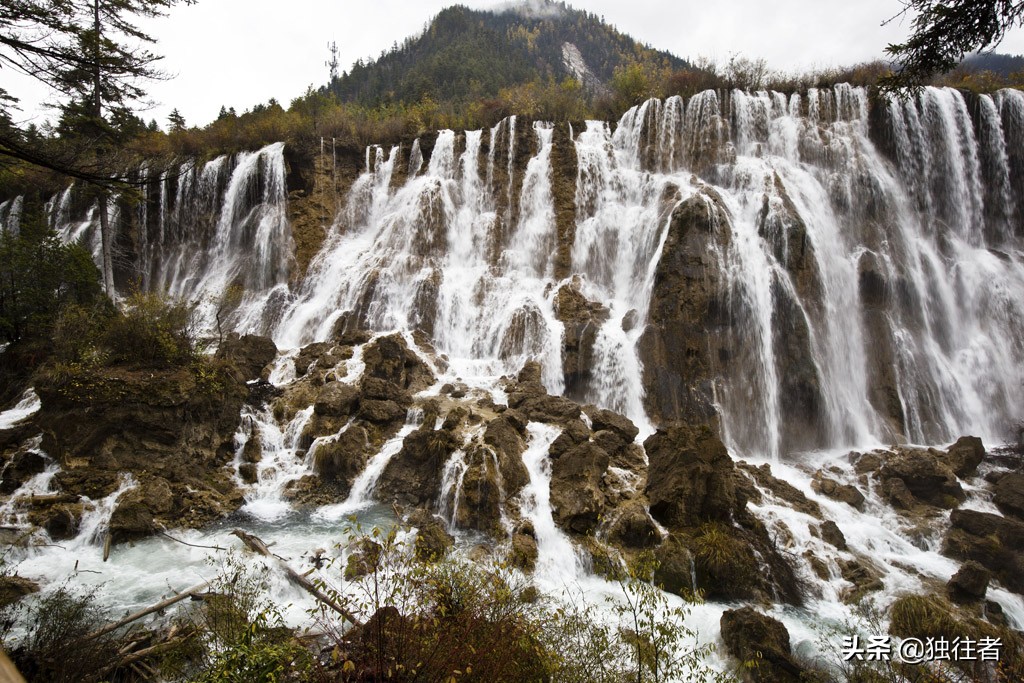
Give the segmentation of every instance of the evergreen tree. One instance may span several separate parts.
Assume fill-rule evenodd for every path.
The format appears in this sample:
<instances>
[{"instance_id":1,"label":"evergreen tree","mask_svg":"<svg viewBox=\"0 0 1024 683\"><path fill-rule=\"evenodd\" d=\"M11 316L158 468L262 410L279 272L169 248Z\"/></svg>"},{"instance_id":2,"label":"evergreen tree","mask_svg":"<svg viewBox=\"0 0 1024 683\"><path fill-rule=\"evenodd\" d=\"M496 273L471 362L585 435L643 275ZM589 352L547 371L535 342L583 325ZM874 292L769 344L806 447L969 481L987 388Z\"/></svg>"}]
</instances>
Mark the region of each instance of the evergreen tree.
<instances>
[{"instance_id":1,"label":"evergreen tree","mask_svg":"<svg viewBox=\"0 0 1024 683\"><path fill-rule=\"evenodd\" d=\"M186 123L184 118L176 107L168 116L168 121L170 125L170 132L177 132L185 129ZM222 106L222 114L226 116L226 112L224 112Z\"/></svg>"},{"instance_id":2,"label":"evergreen tree","mask_svg":"<svg viewBox=\"0 0 1024 683\"><path fill-rule=\"evenodd\" d=\"M917 13L913 23L913 32L904 43L889 45L885 50L899 62L899 71L893 76L882 83L889 88L924 84L932 75L948 71L953 68L970 52L993 48L1000 42L1010 28L1024 25L1024 0L903 0L904 10L896 17L902 17L909 12Z\"/></svg>"},{"instance_id":3,"label":"evergreen tree","mask_svg":"<svg viewBox=\"0 0 1024 683\"><path fill-rule=\"evenodd\" d=\"M62 121L66 128L89 140L97 161L102 165L103 158L121 139L114 121L131 115L131 106L146 95L139 82L165 77L154 65L160 58L142 46L154 42L153 38L141 30L135 22L139 19L162 16L178 0L88 0L87 11L77 11L74 16L76 28L75 35L81 60L58 69L56 80L59 88L71 98L62 108ZM108 214L109 188L97 187L96 196L101 232L104 287L108 295L113 294L113 236Z\"/></svg>"}]
</instances>

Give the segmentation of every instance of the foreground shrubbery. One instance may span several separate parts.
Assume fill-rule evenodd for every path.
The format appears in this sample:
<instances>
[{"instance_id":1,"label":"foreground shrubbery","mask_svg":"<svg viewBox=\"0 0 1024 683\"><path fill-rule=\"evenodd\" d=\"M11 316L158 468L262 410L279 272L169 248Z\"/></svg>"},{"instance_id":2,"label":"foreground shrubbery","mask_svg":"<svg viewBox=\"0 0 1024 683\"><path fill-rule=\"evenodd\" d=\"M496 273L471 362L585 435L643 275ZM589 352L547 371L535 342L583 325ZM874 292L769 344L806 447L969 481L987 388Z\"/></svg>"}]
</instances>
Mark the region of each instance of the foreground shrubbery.
<instances>
[{"instance_id":1,"label":"foreground shrubbery","mask_svg":"<svg viewBox=\"0 0 1024 683\"><path fill-rule=\"evenodd\" d=\"M156 630L120 630L115 637L94 639L87 636L99 626L95 595L58 590L21 615L30 632L13 649L13 658L31 681L165 680L263 682L290 681L503 682L552 681L609 683L631 681L724 681L733 679L711 671L704 662L711 648L694 644L695 633L686 626L687 609L669 607L663 594L636 573L649 571L649 565L619 578L625 600L604 613L581 599L567 600L540 594L519 575L496 563L475 563L454 559L422 562L402 539L402 531L365 536L358 547L377 549L343 590L322 586L331 601L341 602L359 624L354 626L323 605L311 612L307 631L285 628L278 608L265 597L272 569L231 556L224 561L220 577L199 602L188 603ZM331 565L325 573L340 579L343 567ZM54 657L59 642L74 657Z\"/></svg>"}]
</instances>

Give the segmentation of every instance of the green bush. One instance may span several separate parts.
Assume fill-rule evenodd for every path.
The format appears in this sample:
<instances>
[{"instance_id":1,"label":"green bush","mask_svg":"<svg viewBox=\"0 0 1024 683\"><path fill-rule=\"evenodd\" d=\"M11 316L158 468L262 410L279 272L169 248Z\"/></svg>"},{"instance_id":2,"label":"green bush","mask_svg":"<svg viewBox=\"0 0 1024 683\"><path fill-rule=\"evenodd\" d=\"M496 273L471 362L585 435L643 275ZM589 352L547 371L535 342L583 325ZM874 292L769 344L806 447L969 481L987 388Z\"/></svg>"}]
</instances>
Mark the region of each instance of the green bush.
<instances>
[{"instance_id":1,"label":"green bush","mask_svg":"<svg viewBox=\"0 0 1024 683\"><path fill-rule=\"evenodd\" d=\"M71 303L88 305L102 298L99 280L99 272L86 249L76 244L64 244L45 225L41 207L27 198L19 232L15 235L0 229L0 337L11 343L28 338L45 338L51 333L54 321L63 307Z\"/></svg>"}]
</instances>

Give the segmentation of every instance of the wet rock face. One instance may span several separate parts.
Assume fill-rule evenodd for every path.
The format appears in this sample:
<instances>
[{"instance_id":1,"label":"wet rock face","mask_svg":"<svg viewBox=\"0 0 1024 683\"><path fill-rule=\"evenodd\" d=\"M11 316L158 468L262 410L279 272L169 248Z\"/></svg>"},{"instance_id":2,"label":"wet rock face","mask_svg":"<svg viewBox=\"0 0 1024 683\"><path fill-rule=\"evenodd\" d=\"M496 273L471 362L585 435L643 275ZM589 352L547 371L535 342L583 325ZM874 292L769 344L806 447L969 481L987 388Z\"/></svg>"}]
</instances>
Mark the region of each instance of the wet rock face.
<instances>
[{"instance_id":1,"label":"wet rock face","mask_svg":"<svg viewBox=\"0 0 1024 683\"><path fill-rule=\"evenodd\" d=\"M580 291L578 278L560 287L554 298L554 315L563 323L564 331L562 342L562 361L566 395L578 399L582 399L585 388L589 384L593 371L593 347L600 327L609 317L608 309L601 304L587 300Z\"/></svg>"},{"instance_id":2,"label":"wet rock face","mask_svg":"<svg viewBox=\"0 0 1024 683\"><path fill-rule=\"evenodd\" d=\"M966 561L947 584L950 599L956 602L967 602L980 600L984 598L992 573L987 569L975 561Z\"/></svg>"},{"instance_id":3,"label":"wet rock face","mask_svg":"<svg viewBox=\"0 0 1024 683\"><path fill-rule=\"evenodd\" d=\"M1001 477L995 484L993 488L994 493L993 501L1000 511L1007 515L1015 517L1019 520L1024 521L1024 474L1013 473Z\"/></svg>"},{"instance_id":4,"label":"wet rock face","mask_svg":"<svg viewBox=\"0 0 1024 683\"><path fill-rule=\"evenodd\" d=\"M963 478L972 476L976 473L978 465L982 462L986 454L986 450L980 438L971 436L965 436L960 438L948 448L946 462L958 477Z\"/></svg>"},{"instance_id":5,"label":"wet rock face","mask_svg":"<svg viewBox=\"0 0 1024 683\"><path fill-rule=\"evenodd\" d=\"M777 683L801 681L804 670L792 657L789 632L782 623L749 607L734 610L726 610L720 620L721 635L728 653L742 662L752 661L755 665L747 671L746 679L754 682Z\"/></svg>"},{"instance_id":6,"label":"wet rock face","mask_svg":"<svg viewBox=\"0 0 1024 683\"><path fill-rule=\"evenodd\" d=\"M650 462L645 492L649 499L651 515L669 530L669 535L654 553L661 566L654 577L670 591L685 594L697 587L712 599L773 599L796 603L801 602L801 590L792 566L779 552L764 526L746 510L746 499L738 472L720 439L707 425L692 427L678 423L649 437L644 444Z\"/></svg>"},{"instance_id":7,"label":"wet rock face","mask_svg":"<svg viewBox=\"0 0 1024 683\"><path fill-rule=\"evenodd\" d=\"M673 212L654 281L647 326L638 347L644 370L645 402L648 413L656 423L664 424L680 419L691 424L705 423L714 417L713 384L717 376L718 357L729 357L731 351L727 340L728 324L724 277L713 254L713 245L728 243L731 233L728 212L718 195L705 188L680 204Z\"/></svg>"},{"instance_id":8,"label":"wet rock face","mask_svg":"<svg viewBox=\"0 0 1024 683\"><path fill-rule=\"evenodd\" d=\"M561 424L578 419L581 413L580 405L569 398L549 395L541 382L541 365L534 360L526 363L515 381L510 382L506 388L509 394L508 404L527 420L557 424Z\"/></svg>"},{"instance_id":9,"label":"wet rock face","mask_svg":"<svg viewBox=\"0 0 1024 683\"><path fill-rule=\"evenodd\" d=\"M950 527L943 542L942 554L964 561L973 560L990 571L1008 589L1024 594L1024 522L1002 517L998 515L970 510L954 510L950 517Z\"/></svg>"},{"instance_id":10,"label":"wet rock face","mask_svg":"<svg viewBox=\"0 0 1024 683\"><path fill-rule=\"evenodd\" d=\"M601 487L602 478L608 466L609 455L594 443L586 442L571 449L555 460L552 466L551 501L555 520L561 527L583 535L594 529L604 508L606 500Z\"/></svg>"},{"instance_id":11,"label":"wet rock face","mask_svg":"<svg viewBox=\"0 0 1024 683\"><path fill-rule=\"evenodd\" d=\"M151 533L159 526L203 525L237 508L243 501L226 466L234 456L234 438L242 406L249 396L246 380L257 379L277 351L270 339L230 336L202 375L189 368L141 371L119 366L98 368L82 376L76 390L50 382L45 372L36 383L42 404L37 423L43 428L43 446L63 467L53 481L60 492L99 499L117 490L123 473L132 473L139 486L123 495L111 519L111 534L114 541L132 540ZM49 523L57 534L71 533L77 521L55 517Z\"/></svg>"},{"instance_id":12,"label":"wet rock face","mask_svg":"<svg viewBox=\"0 0 1024 683\"><path fill-rule=\"evenodd\" d=\"M0 473L0 493L7 494L13 493L20 486L33 476L40 473L45 469L46 463L43 455L33 451L22 451L14 454Z\"/></svg>"},{"instance_id":13,"label":"wet rock face","mask_svg":"<svg viewBox=\"0 0 1024 683\"><path fill-rule=\"evenodd\" d=\"M415 393L431 386L435 379L429 367L410 349L401 335L395 334L379 338L363 348L363 360L365 364L364 376L385 380L410 393Z\"/></svg>"},{"instance_id":14,"label":"wet rock face","mask_svg":"<svg viewBox=\"0 0 1024 683\"><path fill-rule=\"evenodd\" d=\"M340 495L347 495L355 479L363 470L371 454L372 445L366 430L360 425L354 424L333 439L318 443L313 454L314 468L322 481L335 485Z\"/></svg>"},{"instance_id":15,"label":"wet rock face","mask_svg":"<svg viewBox=\"0 0 1024 683\"><path fill-rule=\"evenodd\" d=\"M876 475L888 490L890 499L905 506L908 502L902 492L904 488L918 501L935 507L949 509L957 506L967 498L954 472L944 463L944 454L933 449L904 449L898 450L887 459ZM899 480L900 484L891 480Z\"/></svg>"},{"instance_id":16,"label":"wet rock face","mask_svg":"<svg viewBox=\"0 0 1024 683\"><path fill-rule=\"evenodd\" d=\"M404 440L400 451L389 461L378 483L376 497L384 502L396 501L402 505L428 506L436 499L441 483L444 465L461 442L455 431L457 426L446 423L435 430L434 421L428 417L420 427L409 434Z\"/></svg>"},{"instance_id":17,"label":"wet rock face","mask_svg":"<svg viewBox=\"0 0 1024 683\"><path fill-rule=\"evenodd\" d=\"M738 507L734 466L724 445L715 433L708 427L691 427L676 423L666 431L659 431L644 442L649 461L648 482L645 492L649 499L652 516L666 526L696 526L706 521L731 521Z\"/></svg>"}]
</instances>

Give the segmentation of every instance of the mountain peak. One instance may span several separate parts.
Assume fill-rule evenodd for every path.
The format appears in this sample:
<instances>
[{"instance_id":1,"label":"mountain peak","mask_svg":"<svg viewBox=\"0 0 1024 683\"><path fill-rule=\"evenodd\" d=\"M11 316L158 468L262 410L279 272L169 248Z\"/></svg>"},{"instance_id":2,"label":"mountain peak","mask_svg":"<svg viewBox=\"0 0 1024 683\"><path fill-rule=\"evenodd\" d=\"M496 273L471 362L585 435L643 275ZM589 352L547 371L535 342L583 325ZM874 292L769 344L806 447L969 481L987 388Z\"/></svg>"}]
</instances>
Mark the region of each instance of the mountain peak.
<instances>
[{"instance_id":1,"label":"mountain peak","mask_svg":"<svg viewBox=\"0 0 1024 683\"><path fill-rule=\"evenodd\" d=\"M574 78L592 94L603 95L616 69L641 60L676 69L688 67L687 62L667 52L653 50L602 21L597 15L551 0L525 0L479 11L457 4L440 11L420 35L410 37L369 63L359 63L328 86L339 99L372 106L390 102L415 103L427 98L442 102L465 102L496 97L503 88L534 82Z\"/></svg>"}]
</instances>

